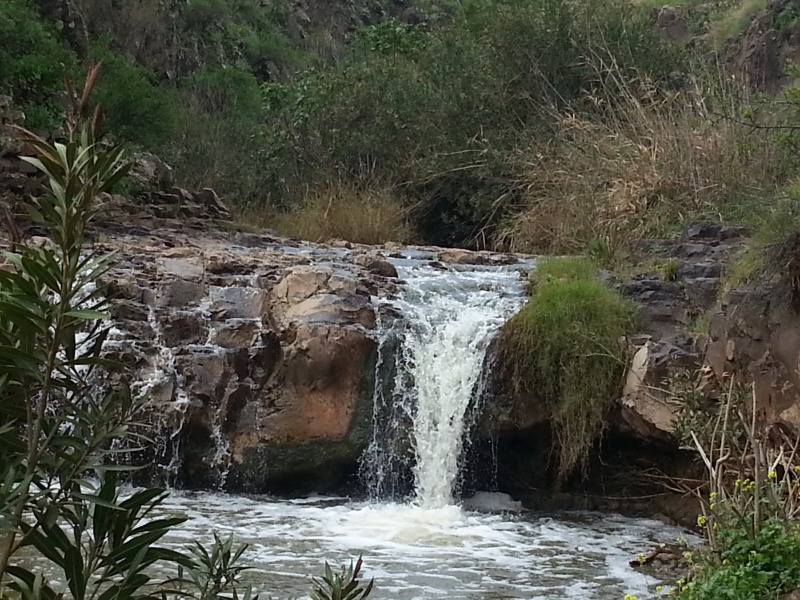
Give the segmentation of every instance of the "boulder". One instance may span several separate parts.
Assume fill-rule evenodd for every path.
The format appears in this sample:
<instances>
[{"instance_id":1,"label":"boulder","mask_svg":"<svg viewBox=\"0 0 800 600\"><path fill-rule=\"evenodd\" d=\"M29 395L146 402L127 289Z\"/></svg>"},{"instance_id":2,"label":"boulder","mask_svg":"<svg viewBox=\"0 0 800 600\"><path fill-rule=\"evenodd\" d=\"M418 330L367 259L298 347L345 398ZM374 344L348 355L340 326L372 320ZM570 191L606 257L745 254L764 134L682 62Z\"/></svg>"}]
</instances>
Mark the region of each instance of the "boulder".
<instances>
[{"instance_id":1,"label":"boulder","mask_svg":"<svg viewBox=\"0 0 800 600\"><path fill-rule=\"evenodd\" d=\"M317 324L361 325L370 328L375 326L375 311L369 299L369 293L352 273L326 266L307 265L289 268L283 278L272 290L273 313L282 327L289 327L292 323Z\"/></svg>"},{"instance_id":2,"label":"boulder","mask_svg":"<svg viewBox=\"0 0 800 600\"><path fill-rule=\"evenodd\" d=\"M443 263L466 265L495 265L514 264L519 261L515 256L482 251L473 251L457 248L450 248L439 252L438 256L438 260Z\"/></svg>"},{"instance_id":3,"label":"boulder","mask_svg":"<svg viewBox=\"0 0 800 600\"><path fill-rule=\"evenodd\" d=\"M134 391L150 397L150 431L156 442L142 457L154 479L167 473L182 486L259 492L294 489L325 491L343 482L354 469L370 435L376 342L370 331L375 326L376 314L367 289L381 290L378 279L361 266L347 263L305 265L303 256L272 249L268 244L230 248L227 239L201 238L189 239L172 233L161 247L151 232L145 239L125 237L118 247L123 258L109 278L109 291L118 302L112 313L113 329L106 347L107 356L131 367Z\"/></svg>"},{"instance_id":4,"label":"boulder","mask_svg":"<svg viewBox=\"0 0 800 600\"><path fill-rule=\"evenodd\" d=\"M622 397L620 401L620 422L614 424L615 428L645 440L671 440L671 436L677 416L676 407L669 403L669 395L667 389L669 376L677 371L699 367L700 356L675 345L663 342L646 341L634 354L628 369Z\"/></svg>"},{"instance_id":5,"label":"boulder","mask_svg":"<svg viewBox=\"0 0 800 600\"><path fill-rule=\"evenodd\" d=\"M397 269L387 260L377 253L369 252L362 252L351 254L351 261L355 264L362 266L371 273L383 277L394 278L398 277Z\"/></svg>"},{"instance_id":6,"label":"boulder","mask_svg":"<svg viewBox=\"0 0 800 600\"><path fill-rule=\"evenodd\" d=\"M159 190L166 190L174 186L173 169L157 156L151 153L140 152L133 155L133 163L129 173L129 177L138 184L148 189Z\"/></svg>"}]
</instances>

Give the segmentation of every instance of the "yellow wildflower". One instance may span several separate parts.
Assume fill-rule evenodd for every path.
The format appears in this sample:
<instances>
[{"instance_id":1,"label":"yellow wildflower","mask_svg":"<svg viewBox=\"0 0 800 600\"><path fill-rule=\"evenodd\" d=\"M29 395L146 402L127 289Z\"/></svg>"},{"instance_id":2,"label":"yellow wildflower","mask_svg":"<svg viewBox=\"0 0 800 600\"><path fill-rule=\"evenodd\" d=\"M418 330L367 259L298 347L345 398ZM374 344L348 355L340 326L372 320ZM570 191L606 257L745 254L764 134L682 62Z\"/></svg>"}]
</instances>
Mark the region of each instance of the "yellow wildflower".
<instances>
[{"instance_id":1,"label":"yellow wildflower","mask_svg":"<svg viewBox=\"0 0 800 600\"><path fill-rule=\"evenodd\" d=\"M707 521L707 518L703 515L702 514L697 516L697 524L702 527L702 526L706 525Z\"/></svg>"}]
</instances>

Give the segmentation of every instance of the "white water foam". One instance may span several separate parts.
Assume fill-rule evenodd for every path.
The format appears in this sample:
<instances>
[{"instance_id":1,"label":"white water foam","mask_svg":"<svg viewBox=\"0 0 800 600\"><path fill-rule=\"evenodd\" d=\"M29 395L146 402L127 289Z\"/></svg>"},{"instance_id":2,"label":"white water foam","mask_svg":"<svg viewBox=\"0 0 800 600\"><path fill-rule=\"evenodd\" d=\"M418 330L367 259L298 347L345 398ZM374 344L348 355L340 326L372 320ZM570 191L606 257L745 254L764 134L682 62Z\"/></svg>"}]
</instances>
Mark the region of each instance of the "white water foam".
<instances>
[{"instance_id":1,"label":"white water foam","mask_svg":"<svg viewBox=\"0 0 800 600\"><path fill-rule=\"evenodd\" d=\"M443 598L454 600L501 599L558 600L573 598L584 600L618 600L628 592L643 600L656 597L654 580L629 567L628 561L657 542L672 541L687 533L655 521L589 513L546 516L531 514L490 514L465 511L455 506L427 509L411 504L356 504L340 498L314 498L290 501L205 494L173 494L168 502L169 513L186 515L191 519L167 540L177 547L210 538L210 531L234 534L238 540L252 544L246 556L255 568L247 576L258 591L280 598L308 593L311 576L321 574L325 560L339 566L363 554L366 578L376 578L375 599L416 600Z\"/></svg>"},{"instance_id":2,"label":"white water foam","mask_svg":"<svg viewBox=\"0 0 800 600\"><path fill-rule=\"evenodd\" d=\"M390 405L389 412L400 409L411 425L410 445L415 455L413 472L415 504L424 508L442 508L454 503L453 491L457 481L462 447L468 423L466 419L468 406L480 392L480 376L489 343L500 327L524 301L523 284L515 270L473 266L443 269L420 261L408 261L398 265L399 276L405 281L397 297L383 301L401 315L397 329L391 332L399 342L395 364L395 374L389 399L376 397L376 407ZM396 459L398 444L385 444L386 428L376 421L374 442L367 453L375 481L386 477ZM376 420L386 419L386 412L376 414ZM385 392L379 384L378 396Z\"/></svg>"}]
</instances>

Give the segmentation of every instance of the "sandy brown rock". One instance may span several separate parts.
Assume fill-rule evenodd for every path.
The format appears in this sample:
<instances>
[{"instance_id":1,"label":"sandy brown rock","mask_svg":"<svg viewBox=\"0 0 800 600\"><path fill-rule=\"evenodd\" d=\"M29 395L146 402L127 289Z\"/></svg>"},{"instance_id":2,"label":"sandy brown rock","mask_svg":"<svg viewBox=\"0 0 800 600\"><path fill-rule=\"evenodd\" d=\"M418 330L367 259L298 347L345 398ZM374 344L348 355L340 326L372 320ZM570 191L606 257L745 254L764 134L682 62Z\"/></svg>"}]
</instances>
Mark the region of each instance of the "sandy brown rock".
<instances>
[{"instance_id":1,"label":"sandy brown rock","mask_svg":"<svg viewBox=\"0 0 800 600\"><path fill-rule=\"evenodd\" d=\"M157 472L179 464L177 480L188 487L216 487L225 484L223 474L230 471L229 489L260 491L282 486L304 488L304 482L324 473L324 485L333 485L355 464L367 438L377 341L370 333L377 320L370 293L381 293L383 277L370 272L369 263L355 264L338 255L324 259L325 264L308 264L309 256L284 252L284 240L263 237L245 251L229 248L228 235L177 235L151 228L146 236L115 236L106 244L124 257L109 279L109 291L118 303L113 311L114 333L108 345L109 356L121 360L133 370L132 380L151 396L151 420L161 441L147 456ZM308 253L327 253L324 247L308 247Z\"/></svg>"}]
</instances>

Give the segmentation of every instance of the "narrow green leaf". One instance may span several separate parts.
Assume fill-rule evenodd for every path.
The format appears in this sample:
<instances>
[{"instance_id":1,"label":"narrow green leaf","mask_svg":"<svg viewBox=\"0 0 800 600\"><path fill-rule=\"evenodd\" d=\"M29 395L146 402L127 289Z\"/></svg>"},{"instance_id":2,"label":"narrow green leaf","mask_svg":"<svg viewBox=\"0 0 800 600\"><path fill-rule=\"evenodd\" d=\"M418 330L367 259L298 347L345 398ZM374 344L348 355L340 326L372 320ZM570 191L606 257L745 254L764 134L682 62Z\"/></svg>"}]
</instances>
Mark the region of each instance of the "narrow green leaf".
<instances>
[{"instance_id":1,"label":"narrow green leaf","mask_svg":"<svg viewBox=\"0 0 800 600\"><path fill-rule=\"evenodd\" d=\"M86 591L86 581L83 560L80 550L74 546L70 546L65 553L64 558L64 573L70 590L73 596L74 600L84 600Z\"/></svg>"}]
</instances>

